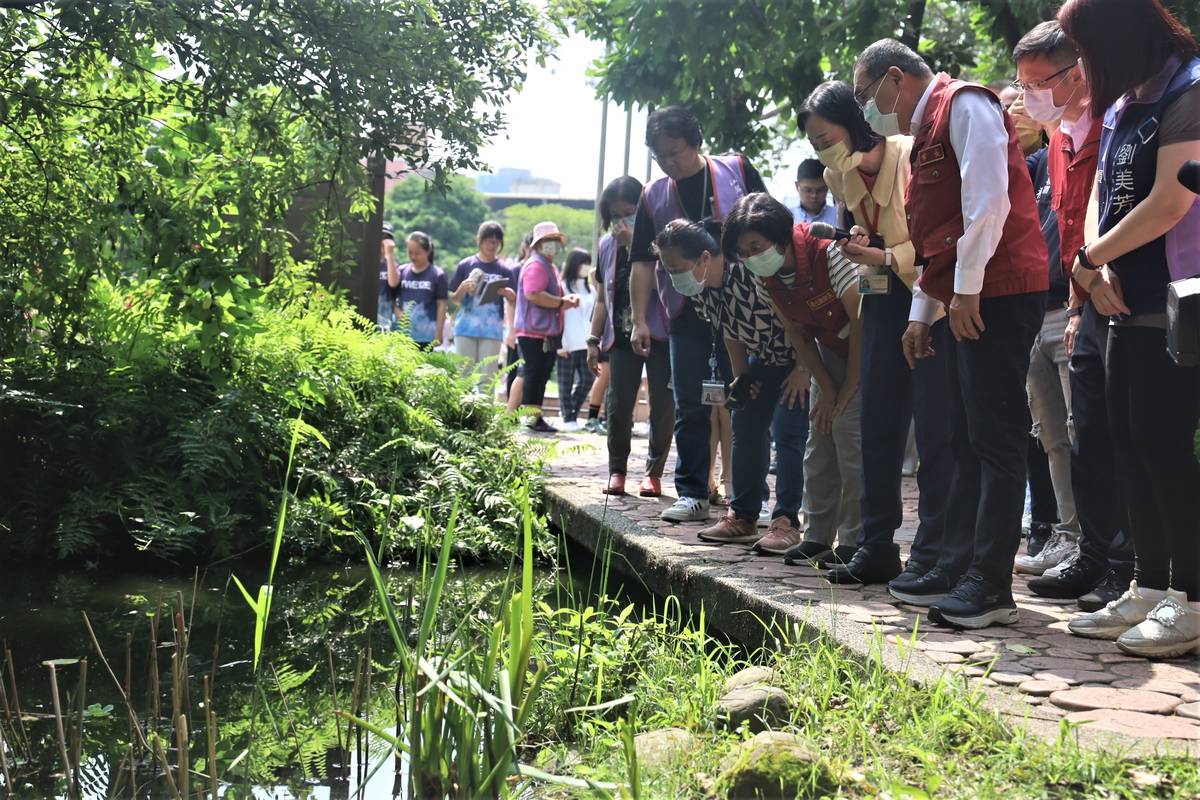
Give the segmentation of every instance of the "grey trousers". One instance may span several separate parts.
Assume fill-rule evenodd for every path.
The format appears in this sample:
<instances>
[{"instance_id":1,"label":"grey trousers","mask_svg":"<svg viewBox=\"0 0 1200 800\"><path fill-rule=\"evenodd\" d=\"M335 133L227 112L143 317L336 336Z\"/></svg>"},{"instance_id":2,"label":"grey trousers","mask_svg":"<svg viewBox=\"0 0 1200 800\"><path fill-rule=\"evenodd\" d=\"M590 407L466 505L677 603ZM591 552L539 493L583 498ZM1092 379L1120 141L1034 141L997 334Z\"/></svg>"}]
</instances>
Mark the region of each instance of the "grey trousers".
<instances>
[{"instance_id":1,"label":"grey trousers","mask_svg":"<svg viewBox=\"0 0 1200 800\"><path fill-rule=\"evenodd\" d=\"M649 354L646 358L636 355L627 344L614 345L609 352L610 383L605 398L609 473L626 474L631 445L633 418L644 367L647 378L650 410L649 421L649 451L644 475L662 478L672 439L675 419L673 394L670 388L670 350L667 342L652 341Z\"/></svg>"},{"instance_id":2,"label":"grey trousers","mask_svg":"<svg viewBox=\"0 0 1200 800\"><path fill-rule=\"evenodd\" d=\"M1064 344L1064 334L1067 318L1065 309L1053 309L1046 313L1042 328L1033 345L1027 381L1027 390L1033 425L1032 434L1039 439L1048 459L1051 478L1060 521L1055 528L1075 539L1080 536L1080 525L1076 511L1071 478L1072 434L1069 416L1070 402L1069 363Z\"/></svg>"},{"instance_id":3,"label":"grey trousers","mask_svg":"<svg viewBox=\"0 0 1200 800\"><path fill-rule=\"evenodd\" d=\"M835 538L841 546L856 546L862 528L861 505L861 398L857 392L847 408L833 420L832 433L820 433L811 423L804 458L804 490L803 508L807 524L804 540L833 545ZM847 361L832 351L818 344L823 362L835 385L840 388L846 379ZM810 419L820 397L820 389L814 379L810 389Z\"/></svg>"}]
</instances>

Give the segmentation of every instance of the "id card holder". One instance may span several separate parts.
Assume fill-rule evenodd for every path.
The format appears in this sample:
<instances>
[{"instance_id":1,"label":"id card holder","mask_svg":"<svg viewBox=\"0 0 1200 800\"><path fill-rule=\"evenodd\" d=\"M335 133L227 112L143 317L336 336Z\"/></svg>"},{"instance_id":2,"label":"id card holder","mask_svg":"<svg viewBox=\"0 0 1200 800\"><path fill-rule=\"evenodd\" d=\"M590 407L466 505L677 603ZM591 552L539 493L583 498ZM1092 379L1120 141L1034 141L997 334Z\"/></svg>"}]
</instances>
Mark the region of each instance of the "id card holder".
<instances>
[{"instance_id":1,"label":"id card holder","mask_svg":"<svg viewBox=\"0 0 1200 800\"><path fill-rule=\"evenodd\" d=\"M702 385L702 395L701 399L702 403L707 406L723 406L726 401L726 392L725 383L718 381L704 381Z\"/></svg>"},{"instance_id":2,"label":"id card holder","mask_svg":"<svg viewBox=\"0 0 1200 800\"><path fill-rule=\"evenodd\" d=\"M889 270L885 267L863 267L859 273L859 294L864 295L881 295L890 293L890 281Z\"/></svg>"}]
</instances>

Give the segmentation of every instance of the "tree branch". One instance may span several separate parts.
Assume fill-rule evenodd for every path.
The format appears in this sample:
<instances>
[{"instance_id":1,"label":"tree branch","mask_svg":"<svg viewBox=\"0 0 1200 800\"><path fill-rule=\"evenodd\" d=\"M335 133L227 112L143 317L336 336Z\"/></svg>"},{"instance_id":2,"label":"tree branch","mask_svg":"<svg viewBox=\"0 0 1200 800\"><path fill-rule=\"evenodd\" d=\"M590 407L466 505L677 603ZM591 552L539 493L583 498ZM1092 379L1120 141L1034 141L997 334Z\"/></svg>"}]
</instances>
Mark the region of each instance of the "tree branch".
<instances>
[{"instance_id":1,"label":"tree branch","mask_svg":"<svg viewBox=\"0 0 1200 800\"><path fill-rule=\"evenodd\" d=\"M48 0L0 0L0 9L19 10L27 9L48 2Z\"/></svg>"},{"instance_id":2,"label":"tree branch","mask_svg":"<svg viewBox=\"0 0 1200 800\"><path fill-rule=\"evenodd\" d=\"M926 0L910 0L903 25L903 32L900 41L915 51L917 50L923 25L923 19L926 7Z\"/></svg>"}]
</instances>

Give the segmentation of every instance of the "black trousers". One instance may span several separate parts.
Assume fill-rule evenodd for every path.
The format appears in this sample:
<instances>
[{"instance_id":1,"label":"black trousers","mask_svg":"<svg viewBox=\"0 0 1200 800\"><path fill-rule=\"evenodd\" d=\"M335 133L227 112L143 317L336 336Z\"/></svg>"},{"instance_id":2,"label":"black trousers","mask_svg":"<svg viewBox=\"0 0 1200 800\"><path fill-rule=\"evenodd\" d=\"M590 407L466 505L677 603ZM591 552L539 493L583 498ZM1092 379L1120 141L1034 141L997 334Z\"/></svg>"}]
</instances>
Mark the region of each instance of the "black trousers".
<instances>
[{"instance_id":1,"label":"black trousers","mask_svg":"<svg viewBox=\"0 0 1200 800\"><path fill-rule=\"evenodd\" d=\"M1141 586L1153 589L1173 588L1186 593L1190 601L1200 601L1200 466L1194 449L1200 405L1200 368L1183 368L1175 365L1166 351L1165 329L1116 325L1109 330L1106 394L1118 473L1124 488L1136 558L1135 577Z\"/></svg>"},{"instance_id":2,"label":"black trousers","mask_svg":"<svg viewBox=\"0 0 1200 800\"><path fill-rule=\"evenodd\" d=\"M546 349L546 340L532 337L518 337L518 345L523 362L522 373L524 379L522 401L522 406L534 406L540 408L543 404L546 386L550 378L557 359L557 352L555 348Z\"/></svg>"},{"instance_id":3,"label":"black trousers","mask_svg":"<svg viewBox=\"0 0 1200 800\"><path fill-rule=\"evenodd\" d=\"M909 368L904 358L901 341L908 322L913 297L901 280L892 273L889 293L862 297L863 335L861 368L862 488L862 530L858 544L870 551L897 552L893 534L902 523L901 476L910 422L915 420L915 434L920 463L917 479L919 487L918 526L908 558L928 568L937 563L942 548L949 488L953 473L952 435L948 424L951 400L946 342L949 333L946 320L939 320L930 331L935 355L919 362L915 370Z\"/></svg>"},{"instance_id":4,"label":"black trousers","mask_svg":"<svg viewBox=\"0 0 1200 800\"><path fill-rule=\"evenodd\" d=\"M1091 303L1086 303L1069 364L1071 408L1075 434L1071 463L1072 487L1081 528L1081 557L1097 567L1106 564L1121 577L1133 577L1133 546L1128 531L1128 512L1118 476L1105 394L1105 361L1108 338L1108 320L1099 316Z\"/></svg>"},{"instance_id":5,"label":"black trousers","mask_svg":"<svg viewBox=\"0 0 1200 800\"><path fill-rule=\"evenodd\" d=\"M954 579L970 571L999 586L1011 586L1013 561L1019 547L1025 494L1028 424L1026 381L1033 342L1044 321L1045 292L981 299L980 312L985 328L979 339L958 342L947 336L952 396L952 423L955 458L943 552L938 564Z\"/></svg>"},{"instance_id":6,"label":"black trousers","mask_svg":"<svg viewBox=\"0 0 1200 800\"><path fill-rule=\"evenodd\" d=\"M1055 523L1059 521L1056 498L1050 473L1048 457L1037 437L1029 435L1027 458L1028 480L1030 494L1030 512L1032 521L1040 523Z\"/></svg>"}]
</instances>

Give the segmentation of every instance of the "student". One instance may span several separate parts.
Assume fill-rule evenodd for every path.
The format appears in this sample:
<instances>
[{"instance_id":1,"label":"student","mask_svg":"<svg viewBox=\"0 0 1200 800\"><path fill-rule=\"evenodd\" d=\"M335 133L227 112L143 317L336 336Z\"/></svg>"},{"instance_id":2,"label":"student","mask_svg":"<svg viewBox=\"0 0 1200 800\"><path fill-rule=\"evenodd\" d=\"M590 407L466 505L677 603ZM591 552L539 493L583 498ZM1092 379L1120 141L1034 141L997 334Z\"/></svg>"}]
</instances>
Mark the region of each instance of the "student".
<instances>
[{"instance_id":1,"label":"student","mask_svg":"<svg viewBox=\"0 0 1200 800\"><path fill-rule=\"evenodd\" d=\"M391 223L385 221L382 225L382 231L379 276L379 289L377 307L377 326L380 331L391 331L394 325L393 298L394 289L398 285L399 275L396 268L394 230Z\"/></svg>"},{"instance_id":2,"label":"student","mask_svg":"<svg viewBox=\"0 0 1200 800\"><path fill-rule=\"evenodd\" d=\"M564 311L563 320L562 345L558 352L557 370L561 424L560 430L579 431L578 415L589 396L594 377L587 367L587 346L586 341L595 299L589 279L591 256L587 251L575 247L568 255L562 269L561 279L564 292L581 298L579 305Z\"/></svg>"},{"instance_id":3,"label":"student","mask_svg":"<svg viewBox=\"0 0 1200 800\"><path fill-rule=\"evenodd\" d=\"M633 328L630 337L634 353L647 357L653 337L647 315L647 297L656 287L669 319L668 329L675 414L676 469L675 482L678 500L662 513L662 519L677 522L700 521L709 519L708 481L709 469L710 408L702 403L702 383L713 375L728 377L728 359L715 349L712 329L672 286L665 268L658 264L651 248L655 237L670 221L682 217L697 221L706 218L722 220L739 197L750 191L766 191L761 178L747 159L739 155L705 156L700 153L701 129L695 117L684 107L669 107L653 111L647 119L646 144L666 175L645 188L638 205L630 257L633 263L630 288Z\"/></svg>"},{"instance_id":4,"label":"student","mask_svg":"<svg viewBox=\"0 0 1200 800\"><path fill-rule=\"evenodd\" d=\"M700 539L720 543L756 543L760 552L781 555L802 542L799 514L804 488L804 448L808 430L808 413L803 400L809 376L796 364L796 352L789 343L781 323L759 293L757 281L746 265L722 256L719 224L679 220L669 223L656 239L656 249L676 290L688 298L719 333L729 356L733 377L728 391L742 397L732 410L732 463L733 493L728 514L698 534ZM758 529L758 518L767 498L764 490L769 466L771 433L778 452L777 498L765 537Z\"/></svg>"},{"instance_id":5,"label":"student","mask_svg":"<svg viewBox=\"0 0 1200 800\"><path fill-rule=\"evenodd\" d=\"M516 306L515 296L511 299L505 298L504 309L504 319L506 359L505 364L507 370L505 378L506 390L506 408L513 413L519 408L523 391L523 380L521 376L520 354L517 344L514 326ZM508 263L510 270L514 292L520 281L521 266L530 255L532 238L532 232L527 232L523 238L518 257Z\"/></svg>"},{"instance_id":6,"label":"student","mask_svg":"<svg viewBox=\"0 0 1200 800\"><path fill-rule=\"evenodd\" d=\"M480 225L477 234L478 253L459 262L449 282L450 300L458 306L455 331L456 352L481 368L481 381L485 380L497 370L500 349L504 335L504 299L516 299L512 286L502 289L499 296L481 305L477 299L485 283L500 279L511 281L511 272L498 258L503 247L504 231L500 224L489 220Z\"/></svg>"},{"instance_id":7,"label":"student","mask_svg":"<svg viewBox=\"0 0 1200 800\"><path fill-rule=\"evenodd\" d=\"M409 235L406 243L409 260L399 271L399 283L394 294L394 309L397 317L403 317L407 324L409 335L422 351L430 351L438 345L445 320L448 292L446 274L434 264L434 248L430 237L423 232L415 231Z\"/></svg>"},{"instance_id":8,"label":"student","mask_svg":"<svg viewBox=\"0 0 1200 800\"><path fill-rule=\"evenodd\" d=\"M1028 421L1025 385L1033 342L1044 318L1047 256L1028 170L1011 121L994 94L983 86L933 74L922 58L903 44L887 38L871 45L860 55L854 70L855 94L871 127L881 136L914 133L912 171L906 197L910 237L925 266L915 288L910 323L901 342L910 365L933 354L930 329L940 306L948 310L950 336L946 341L951 387L955 474L951 485L943 549L938 565L914 580L889 584L893 597L930 608L931 621L970 628L1017 622L1018 614L1011 592L1012 564L1019 546L1024 503Z\"/></svg>"},{"instance_id":9,"label":"student","mask_svg":"<svg viewBox=\"0 0 1200 800\"><path fill-rule=\"evenodd\" d=\"M791 209L795 221L807 223L820 222L836 226L838 219L837 208L828 202L829 191L825 178L824 167L818 159L810 158L802 161L797 168L795 187L799 197L799 204Z\"/></svg>"},{"instance_id":10,"label":"student","mask_svg":"<svg viewBox=\"0 0 1200 800\"><path fill-rule=\"evenodd\" d=\"M1058 13L1059 24L1079 49L1093 110L1104 109L1095 195L1099 226L1086 228L1071 271L1100 313L1110 318L1107 365L1107 401L1120 481L1125 493L1136 558L1134 580L1118 601L1069 623L1072 633L1114 640L1123 652L1148 657L1177 657L1200 645L1200 467L1194 449L1200 403L1200 368L1178 366L1166 351L1166 301L1169 282L1200 275L1200 199L1177 181L1177 173L1186 160L1200 158L1200 48L1184 26L1156 0L1069 0Z\"/></svg>"},{"instance_id":11,"label":"student","mask_svg":"<svg viewBox=\"0 0 1200 800\"><path fill-rule=\"evenodd\" d=\"M808 440L804 460L804 507L807 529L803 542L785 552L785 561L807 560L830 566L848 563L854 555L861 528L861 438L859 384L862 326L858 311L857 269L833 243L813 237L806 223L794 223L788 208L765 193L754 193L739 200L727 218L722 235L722 248L728 259L740 259L761 285L797 352L799 364L811 375ZM831 550L835 537L841 545Z\"/></svg>"},{"instance_id":12,"label":"student","mask_svg":"<svg viewBox=\"0 0 1200 800\"><path fill-rule=\"evenodd\" d=\"M634 177L622 176L609 183L599 199L601 221L605 230L611 230L599 242L596 276L600 286L592 319L591 335L588 339L588 364L594 375L599 372L601 354L608 354L610 382L604 402L607 410L606 430L609 478L605 494L624 495L634 415L642 374L647 374L650 415L648 453L639 494L645 497L661 496L661 479L669 452L674 418L668 339L668 316L657 292L646 292L643 296L643 318L646 322L650 338L645 355L634 351L630 341L633 324L631 301L629 248L633 241L635 218L643 187Z\"/></svg>"},{"instance_id":13,"label":"student","mask_svg":"<svg viewBox=\"0 0 1200 800\"><path fill-rule=\"evenodd\" d=\"M540 222L534 228L530 256L521 269L514 326L523 364L523 384L522 407L531 420L531 430L540 433L556 433L557 429L547 423L542 414L545 388L553 369L563 330L563 312L580 305L580 297L565 293L554 262L566 240L553 222Z\"/></svg>"},{"instance_id":14,"label":"student","mask_svg":"<svg viewBox=\"0 0 1200 800\"><path fill-rule=\"evenodd\" d=\"M954 468L948 425L950 394L945 354L946 321L941 314L931 329L935 354L910 371L899 346L911 310L913 286L917 278L916 253L909 236L904 200L910 169L911 138L898 135L884 139L868 127L848 83L831 81L817 86L800 109L799 124L825 166L825 180L857 224L855 229L883 237L884 249L846 244L846 256L882 278L883 289L861 297L863 335L861 377L862 415L862 531L857 552L847 564L834 567L826 577L833 583L886 583L894 579L908 580L922 575L938 562L944 533L948 489ZM919 468L918 527L903 571L894 535L902 522L901 475L909 431L914 422Z\"/></svg>"}]
</instances>

